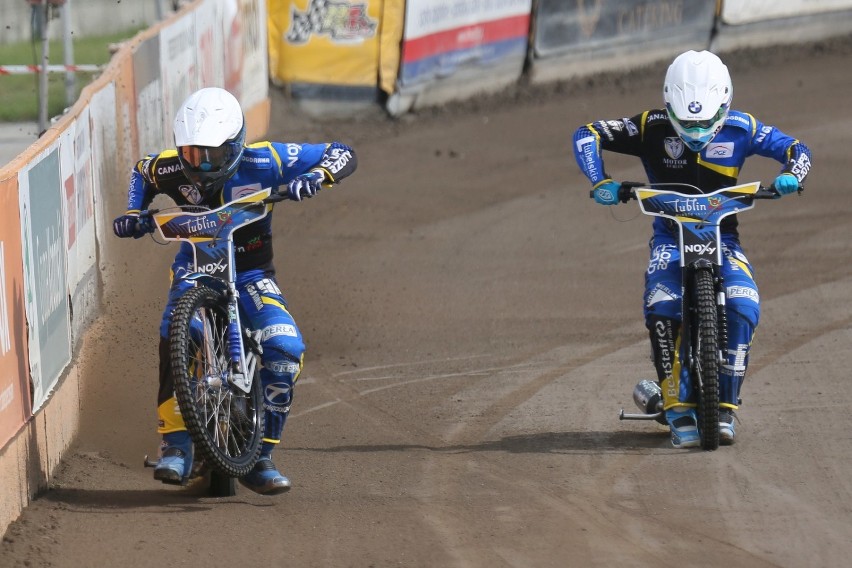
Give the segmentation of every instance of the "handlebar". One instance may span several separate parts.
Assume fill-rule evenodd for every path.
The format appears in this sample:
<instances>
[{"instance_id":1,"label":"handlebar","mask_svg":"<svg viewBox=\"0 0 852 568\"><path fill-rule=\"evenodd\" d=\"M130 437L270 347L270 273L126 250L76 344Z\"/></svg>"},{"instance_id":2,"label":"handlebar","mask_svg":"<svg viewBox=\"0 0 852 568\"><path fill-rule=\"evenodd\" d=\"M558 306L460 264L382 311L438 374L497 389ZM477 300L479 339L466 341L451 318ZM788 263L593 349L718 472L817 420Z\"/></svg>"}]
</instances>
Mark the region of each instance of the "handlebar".
<instances>
[{"instance_id":1,"label":"handlebar","mask_svg":"<svg viewBox=\"0 0 852 568\"><path fill-rule=\"evenodd\" d=\"M138 230L139 234L138 238L146 234L154 233L156 229L157 223L155 220L155 216L165 211L175 210L179 210L185 213L192 213L205 214L213 210L213 208L203 206L189 205L177 205L160 209L149 209L140 211L138 215ZM261 200L249 202L238 207L233 211L246 210L262 207L289 199L289 197L285 194L274 192L267 197ZM231 203L220 206L223 208ZM229 217L229 222L233 218ZM243 198L238 198L236 201ZM218 235L219 231L215 234Z\"/></svg>"},{"instance_id":2,"label":"handlebar","mask_svg":"<svg viewBox=\"0 0 852 568\"><path fill-rule=\"evenodd\" d=\"M634 188L645 187L665 184L650 184L643 182L626 181L621 183L618 192L618 200L622 203L626 203L632 199L636 199ZM774 184L767 186L761 185L758 191L751 196L753 199L773 199L781 197ZM589 190L589 197L594 199L594 190ZM804 187L800 185L797 192L800 194L804 191Z\"/></svg>"},{"instance_id":3,"label":"handlebar","mask_svg":"<svg viewBox=\"0 0 852 568\"><path fill-rule=\"evenodd\" d=\"M286 194L274 192L268 197L258 202L246 204L245 208L257 207L275 203L289 199ZM162 209L148 209L140 212L139 215L140 222L148 222L155 215L164 210ZM177 207L184 210L196 208L200 211L205 211L210 208L200 206L187 205Z\"/></svg>"}]
</instances>

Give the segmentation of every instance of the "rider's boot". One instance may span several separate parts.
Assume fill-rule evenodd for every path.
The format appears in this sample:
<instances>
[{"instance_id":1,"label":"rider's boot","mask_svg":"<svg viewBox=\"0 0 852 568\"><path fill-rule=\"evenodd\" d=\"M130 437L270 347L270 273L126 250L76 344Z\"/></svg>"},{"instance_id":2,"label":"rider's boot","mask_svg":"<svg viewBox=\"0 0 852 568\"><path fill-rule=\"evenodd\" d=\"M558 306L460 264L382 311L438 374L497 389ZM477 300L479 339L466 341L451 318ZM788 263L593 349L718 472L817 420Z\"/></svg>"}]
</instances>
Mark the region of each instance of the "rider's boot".
<instances>
[{"instance_id":1,"label":"rider's boot","mask_svg":"<svg viewBox=\"0 0 852 568\"><path fill-rule=\"evenodd\" d=\"M154 479L170 484L181 484L188 475L188 471L192 461L192 442L186 430L164 434L161 446L160 457L154 470Z\"/></svg>"},{"instance_id":2,"label":"rider's boot","mask_svg":"<svg viewBox=\"0 0 852 568\"><path fill-rule=\"evenodd\" d=\"M694 409L680 406L666 410L666 418L671 430L671 439L672 445L676 448L685 448L698 447L700 444L700 438L697 426L697 417Z\"/></svg>"},{"instance_id":3,"label":"rider's boot","mask_svg":"<svg viewBox=\"0 0 852 568\"><path fill-rule=\"evenodd\" d=\"M726 408L720 408L719 415L719 423L720 445L732 445L735 440L734 415L733 410Z\"/></svg>"},{"instance_id":4,"label":"rider's boot","mask_svg":"<svg viewBox=\"0 0 852 568\"><path fill-rule=\"evenodd\" d=\"M262 454L251 472L239 479L240 483L247 488L256 493L264 495L277 495L288 491L291 486L290 480L278 471L272 461L270 456Z\"/></svg>"},{"instance_id":5,"label":"rider's boot","mask_svg":"<svg viewBox=\"0 0 852 568\"><path fill-rule=\"evenodd\" d=\"M276 365L282 372L272 373L268 370L275 365L270 364L261 372L264 388L264 434L259 458L253 469L246 475L240 478L239 482L248 489L262 495L276 495L287 492L291 487L290 480L278 471L271 459L272 451L280 441L292 400L293 386L300 370L300 358L287 356Z\"/></svg>"}]
</instances>

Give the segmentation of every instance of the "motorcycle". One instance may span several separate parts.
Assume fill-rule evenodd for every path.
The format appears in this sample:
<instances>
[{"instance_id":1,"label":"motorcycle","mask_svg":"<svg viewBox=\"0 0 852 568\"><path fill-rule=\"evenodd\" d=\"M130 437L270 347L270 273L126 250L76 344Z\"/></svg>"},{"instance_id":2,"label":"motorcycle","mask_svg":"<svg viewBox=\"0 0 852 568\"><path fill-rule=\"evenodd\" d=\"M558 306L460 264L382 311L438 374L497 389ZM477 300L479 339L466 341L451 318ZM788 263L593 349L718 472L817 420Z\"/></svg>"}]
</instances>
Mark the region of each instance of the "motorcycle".
<instances>
[{"instance_id":1,"label":"motorcycle","mask_svg":"<svg viewBox=\"0 0 852 568\"><path fill-rule=\"evenodd\" d=\"M683 346L683 364L689 371L689 378L697 395L697 414L701 449L714 451L720 444L719 421L719 405L720 401L719 370L725 361L724 349L727 344L726 290L721 273L722 257L720 222L724 218L753 208L755 199L773 199L780 196L773 186L764 187L758 182L727 187L705 194L694 186L679 183L649 184L638 182L624 182L619 190L619 201L625 203L632 199L637 201L643 214L667 218L677 224L679 231L678 243L682 276L682 318L680 335ZM622 408L618 417L623 420L654 420L666 425L661 388L657 382L643 379L634 389L633 398L642 413L625 413ZM678 191L690 189L693 193L683 193Z\"/></svg>"},{"instance_id":2,"label":"motorcycle","mask_svg":"<svg viewBox=\"0 0 852 568\"><path fill-rule=\"evenodd\" d=\"M273 203L287 198L267 189L238 198L215 209L192 206L176 206L160 210L152 209L140 213L140 222L152 222L162 240L190 242L194 253L194 270L182 278L194 284L179 299L172 314L168 339L171 372L179 408L193 445L193 469L180 483L185 486L191 479L209 475L209 491L212 496L233 496L236 490L235 480L251 471L259 456L264 427L263 393L259 375L263 350L260 343L262 331L244 326L241 321L236 283L234 231L261 220L271 212ZM156 467L156 462L145 457L145 467Z\"/></svg>"}]
</instances>

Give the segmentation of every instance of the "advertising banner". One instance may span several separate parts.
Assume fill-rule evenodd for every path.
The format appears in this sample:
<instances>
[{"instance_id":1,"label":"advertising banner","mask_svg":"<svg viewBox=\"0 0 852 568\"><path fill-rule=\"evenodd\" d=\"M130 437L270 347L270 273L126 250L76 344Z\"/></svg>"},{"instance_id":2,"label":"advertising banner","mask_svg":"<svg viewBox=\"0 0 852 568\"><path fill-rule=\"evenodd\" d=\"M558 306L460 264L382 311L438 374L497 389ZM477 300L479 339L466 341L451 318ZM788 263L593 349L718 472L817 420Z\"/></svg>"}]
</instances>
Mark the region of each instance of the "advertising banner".
<instances>
[{"instance_id":1,"label":"advertising banner","mask_svg":"<svg viewBox=\"0 0 852 568\"><path fill-rule=\"evenodd\" d=\"M216 85L224 88L225 82L225 76L228 62L224 60L225 49L224 44L225 38L223 22L222 18L229 9L232 13L231 18L236 14L238 0L207 0L200 8L194 11L195 45L195 68L197 72L196 82L198 87ZM168 74L169 60L163 59L167 67L160 72L165 78ZM179 73L179 67L172 70Z\"/></svg>"},{"instance_id":2,"label":"advertising banner","mask_svg":"<svg viewBox=\"0 0 852 568\"><path fill-rule=\"evenodd\" d=\"M557 55L619 49L646 49L655 44L694 44L698 46L709 44L715 17L716 3L705 0L653 0L645 1L625 0L539 0L535 20L535 31L533 43L535 57L542 58Z\"/></svg>"},{"instance_id":3,"label":"advertising banner","mask_svg":"<svg viewBox=\"0 0 852 568\"><path fill-rule=\"evenodd\" d=\"M852 0L725 0L722 4L721 18L724 24L737 25L782 18L801 17L835 11L852 9Z\"/></svg>"},{"instance_id":4,"label":"advertising banner","mask_svg":"<svg viewBox=\"0 0 852 568\"><path fill-rule=\"evenodd\" d=\"M234 91L246 110L267 102L268 97L269 59L267 31L267 5L265 0L239 0L238 11L230 21L226 12L225 25L226 51L225 56L226 66L229 72L226 78L226 88L231 84L240 81L239 88ZM264 133L269 126L264 125L263 129Z\"/></svg>"},{"instance_id":5,"label":"advertising banner","mask_svg":"<svg viewBox=\"0 0 852 568\"><path fill-rule=\"evenodd\" d=\"M402 63L399 81L402 92L407 87L452 75L461 67L487 67L507 59L525 58L527 48L531 7L531 0L409 0L407 4L402 51Z\"/></svg>"},{"instance_id":6,"label":"advertising banner","mask_svg":"<svg viewBox=\"0 0 852 568\"><path fill-rule=\"evenodd\" d=\"M75 345L86 324L96 317L97 303L96 257L92 165L92 147L90 131L90 114L88 106L60 136L60 170L63 188L66 235L65 234L67 266L68 290L73 306L72 337Z\"/></svg>"},{"instance_id":7,"label":"advertising banner","mask_svg":"<svg viewBox=\"0 0 852 568\"><path fill-rule=\"evenodd\" d=\"M268 23L270 72L274 80L284 83L309 83L327 85L362 86L374 87L377 83L379 59L379 44L378 31L382 5L382 0L268 0Z\"/></svg>"},{"instance_id":8,"label":"advertising banner","mask_svg":"<svg viewBox=\"0 0 852 568\"><path fill-rule=\"evenodd\" d=\"M30 367L33 386L33 411L38 410L48 397L71 358L71 341L65 255L66 250L63 205L63 191L60 178L59 147L55 143L19 174L19 197L25 290L25 304L29 331Z\"/></svg>"},{"instance_id":9,"label":"advertising banner","mask_svg":"<svg viewBox=\"0 0 852 568\"><path fill-rule=\"evenodd\" d=\"M116 75L109 88L98 92L93 98L99 102L97 106L92 107L93 131L93 141L101 140L104 144L105 156L112 156L112 160L105 160L98 167L102 173L98 178L114 183L118 178L122 181L121 185L96 186L96 202L104 191L126 194L126 183L129 173L129 169L141 156L139 125L140 118L137 114L138 104L136 97L138 79L135 75L135 56L120 59L120 64L115 67ZM95 117L95 113L107 122L103 123ZM97 138L99 129L105 135L101 138ZM148 118L143 116L143 122Z\"/></svg>"},{"instance_id":10,"label":"advertising banner","mask_svg":"<svg viewBox=\"0 0 852 568\"><path fill-rule=\"evenodd\" d=\"M93 181L94 228L99 246L106 250L105 241L115 239L110 222L115 217L124 212L126 200L121 198L128 183L130 165L133 159L128 152L132 145L129 139L132 133L130 128L120 129L117 115L115 83L110 82L102 89L93 94L89 106Z\"/></svg>"},{"instance_id":11,"label":"advertising banner","mask_svg":"<svg viewBox=\"0 0 852 568\"><path fill-rule=\"evenodd\" d=\"M164 132L172 133L171 127L165 129L166 121L164 114L164 107L162 81L160 74L160 35L144 40L133 53L133 72L136 108L134 113L138 132L138 150L143 154L153 153L161 151L165 145L172 146L173 142L171 135L167 138Z\"/></svg>"},{"instance_id":12,"label":"advertising banner","mask_svg":"<svg viewBox=\"0 0 852 568\"><path fill-rule=\"evenodd\" d=\"M401 60L401 46L404 30L405 0L384 0L380 29L379 86L386 93L390 94L395 91Z\"/></svg>"},{"instance_id":13,"label":"advertising banner","mask_svg":"<svg viewBox=\"0 0 852 568\"><path fill-rule=\"evenodd\" d=\"M172 125L175 114L179 106L189 95L200 87L200 75L196 57L202 58L201 68L210 69L213 65L217 54L212 52L213 44L212 30L208 29L199 37L196 32L196 13L204 10L197 10L189 13L164 28L160 35L160 70L159 74L162 96L157 103L162 107L163 119L163 131L158 150L174 146ZM221 66L221 56L215 64ZM206 2L205 6L212 6L211 2ZM216 73L208 71L211 75Z\"/></svg>"},{"instance_id":14,"label":"advertising banner","mask_svg":"<svg viewBox=\"0 0 852 568\"><path fill-rule=\"evenodd\" d=\"M0 181L0 268L0 449L20 430L30 415L30 396L26 333L27 329L24 302L24 282L22 260L21 232L18 201L17 177Z\"/></svg>"}]
</instances>

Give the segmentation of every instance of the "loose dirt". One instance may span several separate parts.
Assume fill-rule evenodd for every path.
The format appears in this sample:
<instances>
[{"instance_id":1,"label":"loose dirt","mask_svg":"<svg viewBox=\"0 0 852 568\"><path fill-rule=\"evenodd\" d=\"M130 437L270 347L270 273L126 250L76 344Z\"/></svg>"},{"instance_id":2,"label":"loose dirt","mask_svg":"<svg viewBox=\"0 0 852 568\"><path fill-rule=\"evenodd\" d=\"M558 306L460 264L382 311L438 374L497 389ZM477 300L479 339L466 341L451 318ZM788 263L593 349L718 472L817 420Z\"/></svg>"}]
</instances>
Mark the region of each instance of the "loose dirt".
<instances>
[{"instance_id":1,"label":"loose dirt","mask_svg":"<svg viewBox=\"0 0 852 568\"><path fill-rule=\"evenodd\" d=\"M208 498L203 487L175 488L155 483L141 459L156 452L156 337L172 250L145 240L128 242L117 280L79 355L84 367L82 430L47 491L10 526L0 547L0 566L126 566L468 567L665 566L845 566L852 552L852 420L849 370L852 365L852 275L849 270L852 205L848 190L852 40L736 53L726 57L735 85L734 106L803 139L813 149L814 167L804 196L764 202L740 217L744 247L756 269L763 307L734 445L714 452L672 450L666 430L652 422L620 422L618 409L634 410L630 392L639 379L653 375L640 303L650 221L629 204L609 209L594 204L571 155L571 134L578 125L601 118L617 118L660 105L663 65L544 86L521 85L504 93L392 120L377 112L357 120L307 121L275 90L270 140L347 141L358 150L360 166L355 176L303 203L284 203L276 209L276 258L280 281L309 347L284 442L274 459L295 485L287 495L267 499L240 488L233 498ZM755 156L741 174L741 181L772 181L779 165ZM610 155L607 170L622 180L642 177L637 161Z\"/></svg>"}]
</instances>

